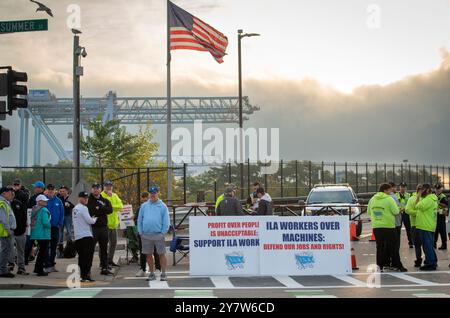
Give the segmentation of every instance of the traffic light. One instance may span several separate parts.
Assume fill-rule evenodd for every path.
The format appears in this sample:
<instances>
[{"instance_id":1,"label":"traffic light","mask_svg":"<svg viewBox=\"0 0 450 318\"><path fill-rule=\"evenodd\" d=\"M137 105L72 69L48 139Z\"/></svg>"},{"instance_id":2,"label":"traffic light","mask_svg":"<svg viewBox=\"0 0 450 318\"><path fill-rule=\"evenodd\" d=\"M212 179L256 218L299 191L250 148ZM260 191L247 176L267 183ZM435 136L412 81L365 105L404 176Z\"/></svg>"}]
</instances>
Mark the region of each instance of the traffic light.
<instances>
[{"instance_id":1,"label":"traffic light","mask_svg":"<svg viewBox=\"0 0 450 318\"><path fill-rule=\"evenodd\" d=\"M0 150L7 148L10 146L10 131L7 129L1 126L0 127Z\"/></svg>"},{"instance_id":2,"label":"traffic light","mask_svg":"<svg viewBox=\"0 0 450 318\"><path fill-rule=\"evenodd\" d=\"M27 86L23 85L17 84L17 82L27 82L28 78L27 73L22 72L18 72L8 68L7 77L7 92L8 106L8 110L10 114L18 108L28 108L28 102L27 98L28 92Z\"/></svg>"}]
</instances>

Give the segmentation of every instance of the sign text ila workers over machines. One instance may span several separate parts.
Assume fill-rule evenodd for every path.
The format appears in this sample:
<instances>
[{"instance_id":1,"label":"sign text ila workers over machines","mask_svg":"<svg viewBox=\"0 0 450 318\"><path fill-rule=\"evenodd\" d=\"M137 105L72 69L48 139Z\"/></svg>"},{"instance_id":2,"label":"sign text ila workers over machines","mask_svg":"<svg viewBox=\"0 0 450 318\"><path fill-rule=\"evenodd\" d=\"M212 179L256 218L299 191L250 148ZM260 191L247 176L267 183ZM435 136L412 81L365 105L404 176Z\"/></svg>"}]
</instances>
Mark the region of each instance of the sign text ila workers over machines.
<instances>
[{"instance_id":1,"label":"sign text ila workers over machines","mask_svg":"<svg viewBox=\"0 0 450 318\"><path fill-rule=\"evenodd\" d=\"M249 216L245 217L190 217L190 275L224 275L228 276L253 275L311 275L342 274L351 273L351 261L348 217L343 216L331 217L268 217Z\"/></svg>"}]
</instances>

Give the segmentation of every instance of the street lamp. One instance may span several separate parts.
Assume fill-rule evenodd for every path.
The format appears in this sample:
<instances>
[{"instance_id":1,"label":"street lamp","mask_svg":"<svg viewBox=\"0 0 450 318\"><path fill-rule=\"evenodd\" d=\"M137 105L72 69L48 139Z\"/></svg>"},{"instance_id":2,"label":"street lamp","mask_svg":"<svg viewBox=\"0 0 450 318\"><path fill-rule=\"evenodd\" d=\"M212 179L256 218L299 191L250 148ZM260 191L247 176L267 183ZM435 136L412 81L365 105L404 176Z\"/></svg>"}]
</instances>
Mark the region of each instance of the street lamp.
<instances>
[{"instance_id":1,"label":"street lamp","mask_svg":"<svg viewBox=\"0 0 450 318\"><path fill-rule=\"evenodd\" d=\"M243 161L244 163L243 134L243 107L242 84L242 65L241 44L241 40L246 37L251 37L260 36L260 34L254 33L243 33L243 29L238 29L238 66L239 88L239 128L240 134L239 132L240 138L240 180L241 196L241 200L244 196L244 168Z\"/></svg>"},{"instance_id":2,"label":"street lamp","mask_svg":"<svg viewBox=\"0 0 450 318\"><path fill-rule=\"evenodd\" d=\"M83 67L79 65L81 61L81 57L85 58L87 55L86 48L79 46L79 34L81 34L81 31L72 28L72 32L74 35L73 58L73 89L74 111L73 138L73 158L72 185L72 189L75 189L80 181L80 129L81 125L80 112L80 77L83 76Z\"/></svg>"}]
</instances>

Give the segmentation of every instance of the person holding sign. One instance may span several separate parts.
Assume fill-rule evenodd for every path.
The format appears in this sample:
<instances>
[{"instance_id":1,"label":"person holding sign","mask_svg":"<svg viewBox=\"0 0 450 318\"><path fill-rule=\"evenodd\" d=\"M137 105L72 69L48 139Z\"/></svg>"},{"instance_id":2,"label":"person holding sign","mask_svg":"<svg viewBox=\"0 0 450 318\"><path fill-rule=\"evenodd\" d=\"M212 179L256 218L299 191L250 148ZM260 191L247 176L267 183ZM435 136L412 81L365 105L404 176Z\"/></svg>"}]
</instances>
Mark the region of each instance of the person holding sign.
<instances>
[{"instance_id":1,"label":"person holding sign","mask_svg":"<svg viewBox=\"0 0 450 318\"><path fill-rule=\"evenodd\" d=\"M391 195L392 191L392 185L385 183L380 186L379 192L370 199L368 206L368 213L371 218L373 230L375 235L377 254L377 264L381 271L389 266L389 260L392 260L392 266L395 271L404 272L408 271L402 265L397 247L396 230L396 218L399 214L400 211L398 206Z\"/></svg>"},{"instance_id":2,"label":"person holding sign","mask_svg":"<svg viewBox=\"0 0 450 318\"><path fill-rule=\"evenodd\" d=\"M80 268L80 272L81 282L94 282L90 275L94 253L94 242L92 230L92 225L96 223L98 217L91 217L87 206L89 199L89 194L83 191L78 194L79 202L73 209L72 214L73 227L74 229L75 243L78 255L78 264Z\"/></svg>"},{"instance_id":3,"label":"person holding sign","mask_svg":"<svg viewBox=\"0 0 450 318\"><path fill-rule=\"evenodd\" d=\"M140 209L138 219L138 230L142 243L142 253L146 255L150 271L150 275L148 277L148 281L156 280L154 262L152 254L153 254L155 247L160 258L161 268L161 281L166 281L167 279L166 273L167 261L166 256L165 235L169 229L169 212L167 207L159 197L159 189L156 187L151 187L149 191L150 193L150 200L143 204Z\"/></svg>"}]
</instances>

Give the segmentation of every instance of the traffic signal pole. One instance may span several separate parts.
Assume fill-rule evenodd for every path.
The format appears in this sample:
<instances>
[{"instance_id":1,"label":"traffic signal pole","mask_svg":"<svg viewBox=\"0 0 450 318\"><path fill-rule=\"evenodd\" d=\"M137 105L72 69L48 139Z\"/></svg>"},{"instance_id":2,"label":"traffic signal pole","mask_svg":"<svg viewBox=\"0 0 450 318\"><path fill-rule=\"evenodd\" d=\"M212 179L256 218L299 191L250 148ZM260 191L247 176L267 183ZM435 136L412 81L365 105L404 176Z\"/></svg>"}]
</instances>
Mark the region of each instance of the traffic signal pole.
<instances>
[{"instance_id":1,"label":"traffic signal pole","mask_svg":"<svg viewBox=\"0 0 450 318\"><path fill-rule=\"evenodd\" d=\"M80 180L80 77L78 74L80 56L78 52L79 44L79 36L74 34L73 60L73 88L74 110L73 138L73 158L72 181L72 189L75 189Z\"/></svg>"}]
</instances>

